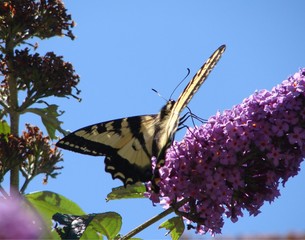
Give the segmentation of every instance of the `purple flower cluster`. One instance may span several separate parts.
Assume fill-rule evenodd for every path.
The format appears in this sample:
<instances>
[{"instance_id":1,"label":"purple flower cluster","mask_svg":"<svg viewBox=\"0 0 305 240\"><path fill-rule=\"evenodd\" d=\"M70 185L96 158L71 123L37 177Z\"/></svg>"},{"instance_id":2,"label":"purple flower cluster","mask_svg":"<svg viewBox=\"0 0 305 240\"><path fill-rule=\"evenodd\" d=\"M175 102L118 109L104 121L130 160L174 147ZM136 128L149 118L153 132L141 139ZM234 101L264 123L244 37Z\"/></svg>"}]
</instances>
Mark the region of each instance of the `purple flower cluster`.
<instances>
[{"instance_id":1,"label":"purple flower cluster","mask_svg":"<svg viewBox=\"0 0 305 240\"><path fill-rule=\"evenodd\" d=\"M26 207L25 203L22 202L21 199L16 198L6 199L0 198L0 239L39 239L43 236L43 232L42 221L38 216L28 209Z\"/></svg>"},{"instance_id":2,"label":"purple flower cluster","mask_svg":"<svg viewBox=\"0 0 305 240\"><path fill-rule=\"evenodd\" d=\"M188 221L190 227L195 228L198 233L221 233L224 215L235 222L243 215L243 210L247 210L252 216L260 213L260 208L266 200L271 202L280 195L279 188L280 182L284 186L285 182L291 177L297 174L300 169L300 164L305 156L305 67L270 91L264 90L258 91L231 109L217 114L209 119L207 123L188 132L182 141L174 143L167 153L165 166L160 169L160 190L158 194L151 192L150 197L153 202L163 204L166 208L183 199L189 199L187 203L175 211Z\"/></svg>"}]
</instances>

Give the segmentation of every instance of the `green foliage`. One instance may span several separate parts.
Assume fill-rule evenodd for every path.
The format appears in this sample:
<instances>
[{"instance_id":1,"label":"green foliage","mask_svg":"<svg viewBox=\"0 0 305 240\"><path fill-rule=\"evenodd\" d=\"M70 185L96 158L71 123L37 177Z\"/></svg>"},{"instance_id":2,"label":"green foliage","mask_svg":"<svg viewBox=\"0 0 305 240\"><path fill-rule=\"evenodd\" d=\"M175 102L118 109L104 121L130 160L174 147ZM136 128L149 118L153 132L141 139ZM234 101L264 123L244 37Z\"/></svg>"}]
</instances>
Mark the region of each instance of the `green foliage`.
<instances>
[{"instance_id":1,"label":"green foliage","mask_svg":"<svg viewBox=\"0 0 305 240\"><path fill-rule=\"evenodd\" d=\"M180 238L184 231L185 227L184 228L184 223L182 217L176 216L162 223L159 227L160 228L164 228L170 231L166 234L170 234L172 238L172 240L177 240Z\"/></svg>"},{"instance_id":2,"label":"green foliage","mask_svg":"<svg viewBox=\"0 0 305 240\"><path fill-rule=\"evenodd\" d=\"M50 105L49 105L45 108L31 108L25 109L24 113L25 112L30 112L36 114L40 116L42 121L44 125L47 130L48 134L51 139L55 139L57 137L55 136L56 130L64 134L66 134L66 131L61 128L60 126L62 122L58 120L58 118L61 114L58 113L58 106L54 104Z\"/></svg>"},{"instance_id":3,"label":"green foliage","mask_svg":"<svg viewBox=\"0 0 305 240\"><path fill-rule=\"evenodd\" d=\"M6 135L10 133L10 127L6 121L5 120L1 120L0 123L0 134L2 134Z\"/></svg>"},{"instance_id":4,"label":"green foliage","mask_svg":"<svg viewBox=\"0 0 305 240\"><path fill-rule=\"evenodd\" d=\"M71 224L74 220L78 219L82 220L84 225L83 228L84 231L81 233L82 239L102 239L101 235L107 236L107 239L114 239L118 234L121 228L122 224L122 219L120 215L114 212L110 212L95 214L86 214L77 204L63 196L54 192L46 191L41 192L37 192L25 195L25 197L32 205L35 209L39 212L46 222L46 225L51 226L52 224L51 219L57 221L61 224L69 227L69 231L73 232L80 225ZM58 238L57 233L53 230L53 237ZM75 235L69 235L71 239L71 236L77 236ZM77 237L72 239L78 239ZM67 231L67 227L65 230Z\"/></svg>"},{"instance_id":5,"label":"green foliage","mask_svg":"<svg viewBox=\"0 0 305 240\"><path fill-rule=\"evenodd\" d=\"M62 212L70 214L74 213L72 214L84 215L85 213L77 204L63 196L59 194L53 192L47 191L43 191L39 192L35 192L30 194L26 194L25 197L37 210L40 213L47 219L51 222L52 216L57 212Z\"/></svg>"},{"instance_id":6,"label":"green foliage","mask_svg":"<svg viewBox=\"0 0 305 240\"><path fill-rule=\"evenodd\" d=\"M141 183L136 183L138 184L129 185L126 187L120 187L114 188L111 190L113 191L108 194L106 199L107 201L114 200L124 199L137 198L144 198L144 193L146 190L145 186Z\"/></svg>"},{"instance_id":7,"label":"green foliage","mask_svg":"<svg viewBox=\"0 0 305 240\"><path fill-rule=\"evenodd\" d=\"M85 236L88 236L88 234L92 234L92 232L97 232L107 237L107 239L114 239L118 234L121 229L122 223L122 219L120 215L114 212L107 212L105 213L95 214L94 218L93 219L88 226L86 230L82 239L89 239Z\"/></svg>"}]
</instances>

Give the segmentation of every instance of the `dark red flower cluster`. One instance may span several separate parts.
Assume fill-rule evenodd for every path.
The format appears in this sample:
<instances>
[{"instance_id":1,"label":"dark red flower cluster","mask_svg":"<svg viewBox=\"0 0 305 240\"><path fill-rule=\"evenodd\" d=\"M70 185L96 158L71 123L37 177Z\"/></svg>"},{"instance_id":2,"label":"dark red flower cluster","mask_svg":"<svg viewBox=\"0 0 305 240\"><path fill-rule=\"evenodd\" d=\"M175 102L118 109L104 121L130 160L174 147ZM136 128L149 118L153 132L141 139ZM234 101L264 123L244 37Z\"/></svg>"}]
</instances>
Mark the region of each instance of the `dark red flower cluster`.
<instances>
[{"instance_id":1,"label":"dark red flower cluster","mask_svg":"<svg viewBox=\"0 0 305 240\"><path fill-rule=\"evenodd\" d=\"M73 39L75 38L70 29L76 24L71 19L71 15L67 14L63 2L59 0L6 0L0 2L0 39L8 39L13 42L13 46L23 42L27 39L34 36L41 38L41 39L65 35Z\"/></svg>"},{"instance_id":2,"label":"dark red flower cluster","mask_svg":"<svg viewBox=\"0 0 305 240\"><path fill-rule=\"evenodd\" d=\"M25 159L24 149L25 147L25 143L24 139L19 138L15 137L11 134L0 134L0 183L3 179L3 176L10 170L14 168L16 166L22 163Z\"/></svg>"},{"instance_id":3,"label":"dark red flower cluster","mask_svg":"<svg viewBox=\"0 0 305 240\"><path fill-rule=\"evenodd\" d=\"M76 88L76 94L80 93L76 87L79 81L79 75L77 75L71 63L63 61L62 56L57 56L52 52L48 52L45 56L41 57L37 52L33 55L29 53L29 49L27 48L23 50L16 50L14 58L12 60L12 66L13 70L7 68L8 63L0 65L0 72L5 74L13 72L13 76L17 79L18 90L26 90L27 96L28 99L32 99L32 103L38 99L50 96L64 97L71 96L78 98L71 92ZM0 62L4 62L8 61L7 59L0 55ZM6 79L2 82L2 86L6 86Z\"/></svg>"},{"instance_id":4,"label":"dark red flower cluster","mask_svg":"<svg viewBox=\"0 0 305 240\"><path fill-rule=\"evenodd\" d=\"M189 224L196 223L195 227L198 233L220 233L223 225L223 217L225 216L236 222L243 214L242 210L246 210L252 215L257 215L265 201L271 202L280 195L279 184L284 185L289 178L296 175L300 169L300 164L305 156L305 67L270 91L264 90L256 92L240 104L235 106L231 109L217 114L209 119L207 123L189 131L181 142L175 142L167 152L166 163L164 167L160 169L160 194L151 193L150 198L155 202L161 202L168 207L183 199L190 199L187 203L176 211L187 220Z\"/></svg>"},{"instance_id":5,"label":"dark red flower cluster","mask_svg":"<svg viewBox=\"0 0 305 240\"><path fill-rule=\"evenodd\" d=\"M27 179L31 179L37 175L42 173L46 175L45 182L48 176L55 177L60 173L55 171L63 168L55 165L62 160L61 154L56 147L52 148L50 144L48 136L43 136L43 134L38 127L26 124L26 131L24 131L21 137L15 137L11 134L0 134L0 179L1 181L6 172L10 170L17 165L21 165L20 169L23 175Z\"/></svg>"},{"instance_id":6,"label":"dark red flower cluster","mask_svg":"<svg viewBox=\"0 0 305 240\"><path fill-rule=\"evenodd\" d=\"M43 136L43 134L38 127L26 124L27 131L23 131L21 138L25 141L25 147L23 151L25 154L26 158L23 162L21 166L21 171L26 178L29 176L35 176L42 173L46 174L46 178L44 181L45 183L48 176L55 177L60 173L55 171L63 168L55 165L62 160L61 153L56 148L51 148L48 136Z\"/></svg>"}]
</instances>

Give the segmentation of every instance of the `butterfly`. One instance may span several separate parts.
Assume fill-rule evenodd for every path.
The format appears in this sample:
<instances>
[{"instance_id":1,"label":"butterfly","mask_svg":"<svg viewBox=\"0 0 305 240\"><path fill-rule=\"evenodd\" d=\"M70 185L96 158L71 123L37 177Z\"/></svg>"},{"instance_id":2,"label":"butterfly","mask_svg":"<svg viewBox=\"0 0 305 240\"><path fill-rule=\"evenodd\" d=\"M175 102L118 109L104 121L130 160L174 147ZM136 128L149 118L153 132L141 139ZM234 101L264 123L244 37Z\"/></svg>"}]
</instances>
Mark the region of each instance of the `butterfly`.
<instances>
[{"instance_id":1,"label":"butterfly","mask_svg":"<svg viewBox=\"0 0 305 240\"><path fill-rule=\"evenodd\" d=\"M145 115L128 117L99 123L88 126L75 131L69 134L57 142L56 145L61 148L84 154L96 156L105 156L105 171L110 173L113 179L120 179L124 184L124 186L138 182L146 182L151 181L153 186L157 188L156 183L158 176L158 169L164 165L166 151L173 141L175 133L179 125L180 114L200 87L219 60L225 50L226 46L222 45L216 50L193 77L179 97L177 101L169 100L162 108L158 114ZM156 157L156 167L154 171L152 169L152 156Z\"/></svg>"}]
</instances>

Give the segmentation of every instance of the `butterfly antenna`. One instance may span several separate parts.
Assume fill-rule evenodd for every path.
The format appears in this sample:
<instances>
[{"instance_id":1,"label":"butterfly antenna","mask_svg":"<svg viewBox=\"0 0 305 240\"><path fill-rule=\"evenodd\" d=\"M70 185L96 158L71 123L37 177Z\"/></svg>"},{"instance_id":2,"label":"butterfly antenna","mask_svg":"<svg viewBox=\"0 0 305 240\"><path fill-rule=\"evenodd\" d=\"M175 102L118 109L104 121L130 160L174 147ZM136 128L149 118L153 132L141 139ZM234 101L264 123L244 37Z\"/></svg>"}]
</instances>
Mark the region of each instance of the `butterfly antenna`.
<instances>
[{"instance_id":1,"label":"butterfly antenna","mask_svg":"<svg viewBox=\"0 0 305 240\"><path fill-rule=\"evenodd\" d=\"M151 90L155 92L156 94L167 102L168 100L163 97L156 89L152 88Z\"/></svg>"},{"instance_id":2,"label":"butterfly antenna","mask_svg":"<svg viewBox=\"0 0 305 240\"><path fill-rule=\"evenodd\" d=\"M176 90L182 83L189 75L190 74L190 70L191 69L187 68L187 73L185 77L181 80L177 86L176 86L171 94L169 99L172 99L172 96Z\"/></svg>"}]
</instances>

